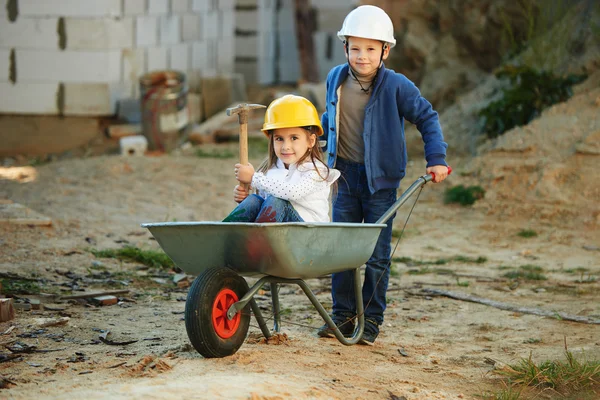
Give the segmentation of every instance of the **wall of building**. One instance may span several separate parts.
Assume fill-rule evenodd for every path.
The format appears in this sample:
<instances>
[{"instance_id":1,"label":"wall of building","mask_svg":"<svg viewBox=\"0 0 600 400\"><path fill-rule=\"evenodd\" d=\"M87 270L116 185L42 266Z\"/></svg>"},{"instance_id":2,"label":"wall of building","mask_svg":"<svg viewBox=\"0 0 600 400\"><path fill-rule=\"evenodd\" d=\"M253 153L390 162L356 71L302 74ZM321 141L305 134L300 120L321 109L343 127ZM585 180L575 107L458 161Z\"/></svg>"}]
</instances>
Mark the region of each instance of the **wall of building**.
<instances>
[{"instance_id":1,"label":"wall of building","mask_svg":"<svg viewBox=\"0 0 600 400\"><path fill-rule=\"evenodd\" d=\"M66 115L114 115L118 99L139 96L138 78L149 70L174 69L185 71L192 85L199 77L230 73L234 71L235 11L235 0L0 0L0 113Z\"/></svg>"},{"instance_id":2,"label":"wall of building","mask_svg":"<svg viewBox=\"0 0 600 400\"><path fill-rule=\"evenodd\" d=\"M201 77L224 76L237 72L244 76L245 83L266 85L297 82L301 75L295 34L294 0L0 0L0 114L35 114L77 116L97 116L114 115L119 99L139 97L139 77L150 70L175 69L185 72L193 91L199 91ZM317 16L317 28L313 36L320 79L324 80L330 68L345 61L342 45L336 36L345 16L356 4L351 0L311 0Z\"/></svg>"},{"instance_id":3,"label":"wall of building","mask_svg":"<svg viewBox=\"0 0 600 400\"><path fill-rule=\"evenodd\" d=\"M243 74L246 82L266 85L278 83L296 83L300 77L300 66L297 48L295 27L294 0L236 0L235 71ZM325 80L328 71L334 66L345 61L343 48L336 35L346 15L358 4L354 0L312 0L311 5L315 10L317 21L317 28L313 35L315 50L315 61L318 65L319 76L321 80Z\"/></svg>"}]
</instances>

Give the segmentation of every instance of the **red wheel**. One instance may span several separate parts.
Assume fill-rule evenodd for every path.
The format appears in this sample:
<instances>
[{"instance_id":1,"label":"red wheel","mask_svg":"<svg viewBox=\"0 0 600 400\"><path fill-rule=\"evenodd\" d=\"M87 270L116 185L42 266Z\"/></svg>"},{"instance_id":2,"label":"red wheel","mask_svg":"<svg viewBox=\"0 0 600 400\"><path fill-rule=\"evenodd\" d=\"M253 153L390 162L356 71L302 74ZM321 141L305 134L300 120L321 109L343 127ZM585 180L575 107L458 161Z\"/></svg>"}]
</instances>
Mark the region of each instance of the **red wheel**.
<instances>
[{"instance_id":1,"label":"red wheel","mask_svg":"<svg viewBox=\"0 0 600 400\"><path fill-rule=\"evenodd\" d=\"M194 281L188 293L185 309L185 320L186 330L191 343L200 354L207 358L225 357L234 354L244 342L249 328L250 318L250 306L248 305L236 314L232 319L228 319L227 312L232 304L238 301L248 292L248 286L245 279L229 268L217 267L203 271Z\"/></svg>"},{"instance_id":2,"label":"red wheel","mask_svg":"<svg viewBox=\"0 0 600 400\"><path fill-rule=\"evenodd\" d=\"M234 335L240 324L241 317L240 312L236 314L233 319L229 320L227 316L227 312L231 306L233 304L239 300L237 294L230 289L224 289L218 293L213 304L212 317L213 326L217 335L224 339L227 339Z\"/></svg>"}]
</instances>

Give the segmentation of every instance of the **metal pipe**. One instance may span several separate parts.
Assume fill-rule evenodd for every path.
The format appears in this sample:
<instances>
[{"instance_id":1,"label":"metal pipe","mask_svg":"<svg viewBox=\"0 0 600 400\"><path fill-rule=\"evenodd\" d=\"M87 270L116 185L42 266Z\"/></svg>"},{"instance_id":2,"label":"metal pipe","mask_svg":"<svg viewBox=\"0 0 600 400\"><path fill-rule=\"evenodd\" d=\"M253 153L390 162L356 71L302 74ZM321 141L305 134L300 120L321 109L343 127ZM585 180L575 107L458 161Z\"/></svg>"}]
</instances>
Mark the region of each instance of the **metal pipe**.
<instances>
[{"instance_id":1,"label":"metal pipe","mask_svg":"<svg viewBox=\"0 0 600 400\"><path fill-rule=\"evenodd\" d=\"M396 201L377 221L376 224L385 224L395 213L412 195L415 191L419 189L428 182L434 178L429 174L426 175L422 176L415 181Z\"/></svg>"}]
</instances>

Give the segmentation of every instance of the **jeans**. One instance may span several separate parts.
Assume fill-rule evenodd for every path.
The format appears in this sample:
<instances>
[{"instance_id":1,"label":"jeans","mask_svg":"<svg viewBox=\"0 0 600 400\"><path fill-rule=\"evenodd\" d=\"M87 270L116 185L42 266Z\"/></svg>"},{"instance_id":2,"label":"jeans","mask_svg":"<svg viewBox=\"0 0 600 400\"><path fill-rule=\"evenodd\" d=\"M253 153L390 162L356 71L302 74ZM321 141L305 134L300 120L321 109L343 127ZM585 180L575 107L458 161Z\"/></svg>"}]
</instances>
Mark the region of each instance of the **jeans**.
<instances>
[{"instance_id":1,"label":"jeans","mask_svg":"<svg viewBox=\"0 0 600 400\"><path fill-rule=\"evenodd\" d=\"M396 202L396 189L382 189L371 195L368 185L365 166L360 164L337 158L336 167L341 173L341 177L338 181L338 194L333 206L333 222L374 223ZM366 263L365 278L362 288L363 301L365 310L365 318L376 321L379 326L383 323L383 315L386 308L386 293L388 285L390 270L392 224L394 215L387 222L387 227L381 231L375 248L370 258ZM350 270L332 274L332 286L333 314L342 317L351 317L356 315L356 309L354 285L354 271Z\"/></svg>"},{"instance_id":2,"label":"jeans","mask_svg":"<svg viewBox=\"0 0 600 400\"><path fill-rule=\"evenodd\" d=\"M303 222L303 220L299 215L290 202L273 196L269 196L265 199L255 194L252 194L242 201L222 222L255 222L259 223L278 222Z\"/></svg>"}]
</instances>

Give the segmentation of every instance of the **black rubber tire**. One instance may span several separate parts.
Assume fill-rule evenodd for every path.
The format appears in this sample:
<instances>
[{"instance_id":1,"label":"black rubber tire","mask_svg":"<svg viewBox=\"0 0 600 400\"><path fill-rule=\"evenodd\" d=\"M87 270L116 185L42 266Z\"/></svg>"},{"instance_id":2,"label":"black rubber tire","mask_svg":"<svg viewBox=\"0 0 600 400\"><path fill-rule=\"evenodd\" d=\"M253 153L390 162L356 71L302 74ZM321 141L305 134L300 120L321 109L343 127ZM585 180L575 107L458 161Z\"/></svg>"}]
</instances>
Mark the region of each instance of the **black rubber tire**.
<instances>
[{"instance_id":1,"label":"black rubber tire","mask_svg":"<svg viewBox=\"0 0 600 400\"><path fill-rule=\"evenodd\" d=\"M224 267L216 267L204 271L195 279L188 293L185 308L185 325L190 342L199 353L206 358L218 358L233 355L241 346L245 340L248 332L250 321L250 307L248 304L241 312L240 324L233 335L226 339L219 336L215 330L212 319L213 303L221 291L225 289L230 289L241 299L249 290L246 280L231 269Z\"/></svg>"}]
</instances>

